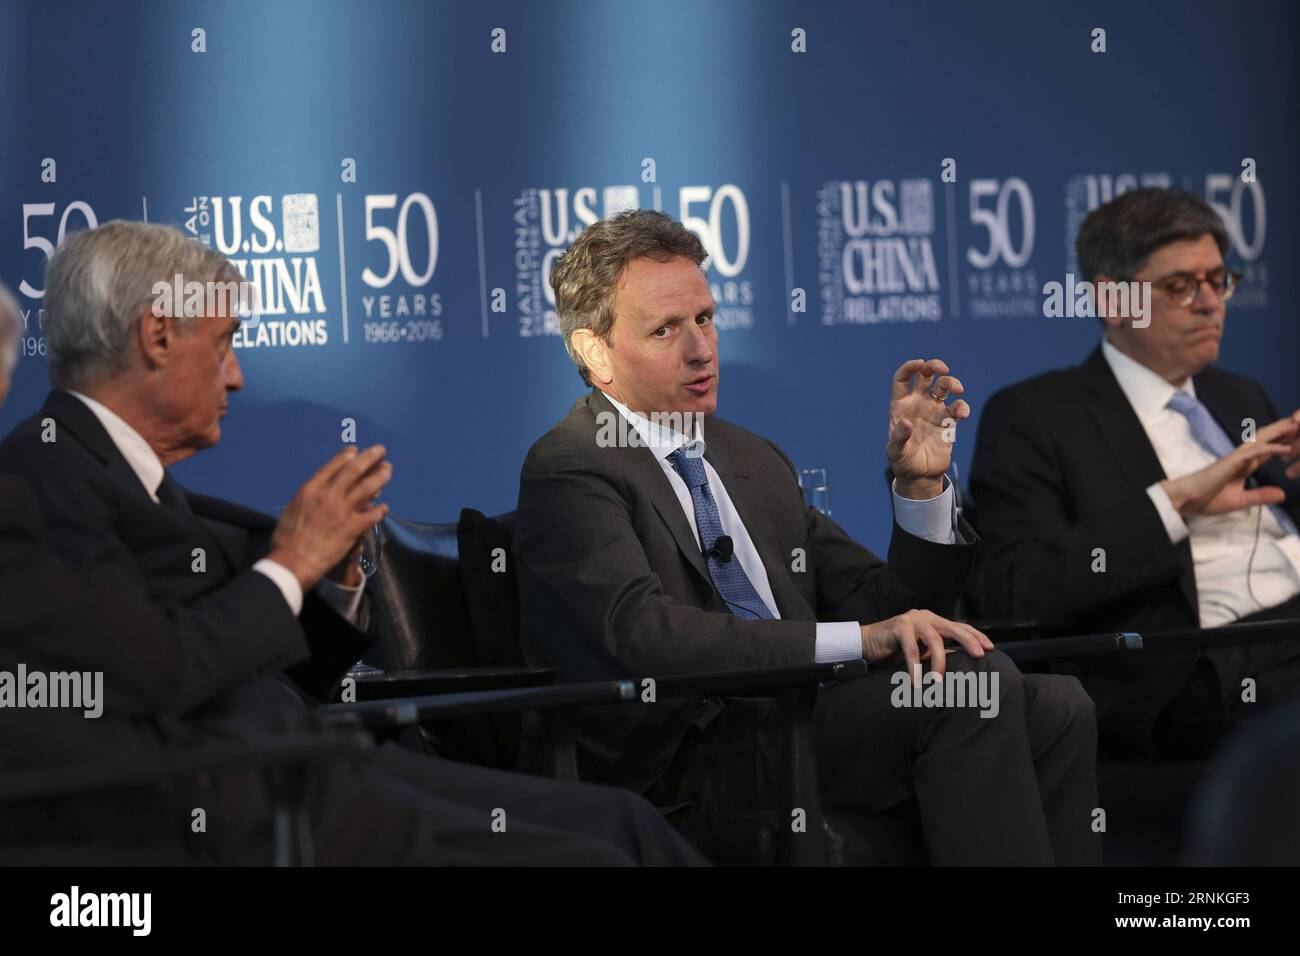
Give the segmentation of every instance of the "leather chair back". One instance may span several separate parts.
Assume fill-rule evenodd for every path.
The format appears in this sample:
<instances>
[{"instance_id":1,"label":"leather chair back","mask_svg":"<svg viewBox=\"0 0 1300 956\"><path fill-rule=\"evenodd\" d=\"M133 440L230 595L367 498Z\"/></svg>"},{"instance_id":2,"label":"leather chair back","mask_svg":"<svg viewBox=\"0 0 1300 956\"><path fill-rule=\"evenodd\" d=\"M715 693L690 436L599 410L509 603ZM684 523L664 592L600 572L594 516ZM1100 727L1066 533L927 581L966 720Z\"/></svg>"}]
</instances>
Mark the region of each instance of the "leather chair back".
<instances>
[{"instance_id":1,"label":"leather chair back","mask_svg":"<svg viewBox=\"0 0 1300 956\"><path fill-rule=\"evenodd\" d=\"M461 581L457 524L421 523L390 514L380 525L381 545L379 569L368 583L377 616L377 641L365 662L388 671L472 667L478 664Z\"/></svg>"}]
</instances>

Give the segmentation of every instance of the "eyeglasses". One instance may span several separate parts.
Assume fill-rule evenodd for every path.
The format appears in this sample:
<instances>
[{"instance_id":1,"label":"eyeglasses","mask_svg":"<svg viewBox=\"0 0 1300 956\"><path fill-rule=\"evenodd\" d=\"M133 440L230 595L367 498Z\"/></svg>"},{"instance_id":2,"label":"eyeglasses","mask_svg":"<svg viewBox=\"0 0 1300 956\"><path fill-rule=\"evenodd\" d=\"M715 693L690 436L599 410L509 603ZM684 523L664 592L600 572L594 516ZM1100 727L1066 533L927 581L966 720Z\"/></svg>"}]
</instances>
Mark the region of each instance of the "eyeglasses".
<instances>
[{"instance_id":1,"label":"eyeglasses","mask_svg":"<svg viewBox=\"0 0 1300 956\"><path fill-rule=\"evenodd\" d=\"M1242 273L1222 266L1202 274L1187 272L1177 272L1157 280L1151 280L1151 285L1165 293L1168 297L1181 307L1188 307L1194 302L1199 292L1200 284L1206 281L1223 302L1227 302L1233 295L1242 277Z\"/></svg>"}]
</instances>

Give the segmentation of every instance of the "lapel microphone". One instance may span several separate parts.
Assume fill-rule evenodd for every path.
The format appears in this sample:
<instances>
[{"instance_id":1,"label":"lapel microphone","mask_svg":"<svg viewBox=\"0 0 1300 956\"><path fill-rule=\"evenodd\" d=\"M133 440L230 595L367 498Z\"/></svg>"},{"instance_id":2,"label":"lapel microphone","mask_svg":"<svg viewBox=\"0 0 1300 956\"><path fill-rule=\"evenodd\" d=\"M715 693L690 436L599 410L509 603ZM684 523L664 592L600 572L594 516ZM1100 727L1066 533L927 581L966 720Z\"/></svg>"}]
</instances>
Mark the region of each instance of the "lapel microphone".
<instances>
[{"instance_id":1,"label":"lapel microphone","mask_svg":"<svg viewBox=\"0 0 1300 956\"><path fill-rule=\"evenodd\" d=\"M712 548L704 552L706 558L716 556L723 563L728 563L734 555L734 544L732 538L726 535L721 535L716 539Z\"/></svg>"}]
</instances>

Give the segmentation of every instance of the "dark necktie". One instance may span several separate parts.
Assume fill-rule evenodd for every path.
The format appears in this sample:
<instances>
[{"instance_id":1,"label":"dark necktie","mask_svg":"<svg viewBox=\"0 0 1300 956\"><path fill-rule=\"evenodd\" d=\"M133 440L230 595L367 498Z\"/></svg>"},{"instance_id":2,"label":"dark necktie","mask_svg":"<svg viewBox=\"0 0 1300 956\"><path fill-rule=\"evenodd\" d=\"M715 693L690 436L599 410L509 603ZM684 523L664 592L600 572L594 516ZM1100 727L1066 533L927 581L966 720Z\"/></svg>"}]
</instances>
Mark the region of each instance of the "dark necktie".
<instances>
[{"instance_id":1,"label":"dark necktie","mask_svg":"<svg viewBox=\"0 0 1300 956\"><path fill-rule=\"evenodd\" d=\"M699 538L707 557L707 566L714 583L733 615L746 619L773 619L773 614L757 593L736 556L724 562L714 551L718 538L724 536L718 509L710 491L702 458L688 456L680 449L667 456L690 490Z\"/></svg>"},{"instance_id":2,"label":"dark necktie","mask_svg":"<svg viewBox=\"0 0 1300 956\"><path fill-rule=\"evenodd\" d=\"M187 494L171 476L168 472L164 471L164 476L156 492L160 504L187 513L191 513Z\"/></svg>"}]
</instances>

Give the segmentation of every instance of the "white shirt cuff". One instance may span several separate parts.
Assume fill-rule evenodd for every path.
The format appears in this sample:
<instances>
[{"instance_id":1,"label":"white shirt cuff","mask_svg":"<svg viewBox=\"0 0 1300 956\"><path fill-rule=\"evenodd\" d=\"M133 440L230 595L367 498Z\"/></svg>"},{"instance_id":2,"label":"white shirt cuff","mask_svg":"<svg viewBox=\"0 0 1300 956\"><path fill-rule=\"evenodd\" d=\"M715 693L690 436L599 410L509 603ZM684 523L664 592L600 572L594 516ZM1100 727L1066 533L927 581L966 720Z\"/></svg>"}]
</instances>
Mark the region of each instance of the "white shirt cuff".
<instances>
[{"instance_id":1,"label":"white shirt cuff","mask_svg":"<svg viewBox=\"0 0 1300 956\"><path fill-rule=\"evenodd\" d=\"M267 576L277 587L281 592L292 613L296 617L301 613L303 602L303 594L301 586L294 574L281 564L270 559L265 558L256 562L252 569Z\"/></svg>"},{"instance_id":2,"label":"white shirt cuff","mask_svg":"<svg viewBox=\"0 0 1300 956\"><path fill-rule=\"evenodd\" d=\"M952 544L957 541L953 486L945 476L943 480L944 487L940 494L930 499L912 499L901 496L896 490L896 478L891 484L894 502L894 516L899 526L912 535L939 544Z\"/></svg>"},{"instance_id":3,"label":"white shirt cuff","mask_svg":"<svg viewBox=\"0 0 1300 956\"><path fill-rule=\"evenodd\" d=\"M826 663L847 660L855 660L863 658L863 650L860 624L856 622L818 622L816 626L815 655L815 663Z\"/></svg>"},{"instance_id":4,"label":"white shirt cuff","mask_svg":"<svg viewBox=\"0 0 1300 956\"><path fill-rule=\"evenodd\" d=\"M316 594L348 622L355 624L365 584L364 577L361 584L354 586L345 585L323 577L315 586Z\"/></svg>"},{"instance_id":5,"label":"white shirt cuff","mask_svg":"<svg viewBox=\"0 0 1300 956\"><path fill-rule=\"evenodd\" d=\"M1166 491L1161 487L1160 483L1154 483L1145 490L1155 507L1167 532L1171 544L1177 545L1189 536L1189 529L1185 522L1174 507Z\"/></svg>"}]
</instances>

